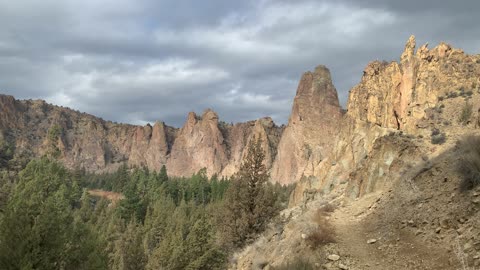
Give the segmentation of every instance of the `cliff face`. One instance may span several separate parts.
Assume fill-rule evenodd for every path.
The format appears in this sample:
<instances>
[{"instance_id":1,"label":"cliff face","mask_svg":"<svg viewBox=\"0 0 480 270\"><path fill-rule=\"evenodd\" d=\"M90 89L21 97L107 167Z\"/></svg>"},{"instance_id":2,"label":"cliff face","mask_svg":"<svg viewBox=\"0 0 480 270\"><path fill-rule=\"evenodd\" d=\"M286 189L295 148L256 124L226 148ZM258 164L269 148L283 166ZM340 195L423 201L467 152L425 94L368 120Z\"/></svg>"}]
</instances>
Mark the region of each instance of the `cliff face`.
<instances>
[{"instance_id":1,"label":"cliff face","mask_svg":"<svg viewBox=\"0 0 480 270\"><path fill-rule=\"evenodd\" d=\"M303 177L292 196L292 205L305 201L305 193L326 194L339 187L346 187L346 191L349 196L356 197L379 189L400 174L400 164L410 164L421 163L420 156L425 158L438 153L473 129L473 114L466 126L457 121L466 102L472 106L475 113L480 106L478 95L480 68L480 57L476 55L466 55L460 50L443 43L430 50L424 45L415 52L415 39L412 35L407 42L399 62L388 63L375 61L367 65L360 83L351 89L347 107L347 112L343 117L336 136L332 138L334 148L330 155L318 164L303 172ZM447 137L445 145L432 145L431 134L435 128Z\"/></svg>"},{"instance_id":2,"label":"cliff face","mask_svg":"<svg viewBox=\"0 0 480 270\"><path fill-rule=\"evenodd\" d=\"M170 173L174 175L190 175L205 167L208 174L219 173L228 161L225 142L222 134L218 126L218 117L216 113L210 110L206 110L200 118L195 115L195 113L190 113L185 124L179 132L172 149L171 155L167 163L167 167Z\"/></svg>"},{"instance_id":3,"label":"cliff face","mask_svg":"<svg viewBox=\"0 0 480 270\"><path fill-rule=\"evenodd\" d=\"M272 180L284 184L288 184L298 181L302 176L309 165L318 163L329 155L333 148L332 139L336 137L339 122L342 116L342 111L340 107L336 90L332 82L329 70L323 66L318 66L314 72L308 72L303 75L300 81L294 101L291 115L287 126L281 138L278 148L278 154L272 168Z\"/></svg>"},{"instance_id":4,"label":"cliff face","mask_svg":"<svg viewBox=\"0 0 480 270\"><path fill-rule=\"evenodd\" d=\"M361 82L351 90L347 106L348 116L355 119L375 124L382 127L399 129L412 133L416 132L417 125L426 115L426 111L437 104L439 97L445 97L448 92L455 92L460 89L469 90L475 89L479 83L480 66L478 62L479 57L475 55L466 55L462 50L453 48L449 45L442 43L430 51L427 44L423 45L415 53L416 39L412 36L407 42L399 62L383 63L378 61L369 63L364 72Z\"/></svg>"},{"instance_id":5,"label":"cliff face","mask_svg":"<svg viewBox=\"0 0 480 270\"><path fill-rule=\"evenodd\" d=\"M267 166L271 166L282 130L274 124L271 118L264 118L254 121L229 125L219 121L216 113L211 110L206 110L201 117L190 113L184 126L179 130L157 121L154 125L138 126L112 123L84 113L80 113L66 108L50 105L43 101L19 101L10 96L0 95L0 132L16 149L16 153L34 157L50 153L54 148L58 153L58 159L70 168L84 168L89 171L99 172L116 170L121 164L143 167L158 171L165 164L170 175L177 176L189 176L205 167L209 175L216 174L230 176L238 170L248 145L253 138L260 138L265 147Z\"/></svg>"}]
</instances>

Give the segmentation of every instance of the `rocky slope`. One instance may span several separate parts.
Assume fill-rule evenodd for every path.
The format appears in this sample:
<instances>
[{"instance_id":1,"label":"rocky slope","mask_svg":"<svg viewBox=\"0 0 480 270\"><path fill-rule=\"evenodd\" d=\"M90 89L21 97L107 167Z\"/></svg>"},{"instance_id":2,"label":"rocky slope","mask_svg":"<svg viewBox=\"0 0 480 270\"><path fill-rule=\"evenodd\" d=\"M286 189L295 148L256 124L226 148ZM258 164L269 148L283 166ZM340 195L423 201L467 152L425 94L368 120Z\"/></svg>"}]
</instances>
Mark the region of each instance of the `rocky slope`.
<instances>
[{"instance_id":1,"label":"rocky slope","mask_svg":"<svg viewBox=\"0 0 480 270\"><path fill-rule=\"evenodd\" d=\"M40 100L16 100L10 96L0 95L0 130L3 140L14 146L16 155L25 155L31 157L54 153L57 158L70 168L84 168L89 171L97 172L114 170L124 163L133 166L144 166L157 171L165 164L170 175L177 176L188 176L205 167L209 175L218 174L229 176L237 171L248 145L253 138L260 138L264 143L268 166L270 166L276 154L277 145L283 129L275 125L270 117L253 121L231 125L219 122L217 114L211 110L206 110L201 117L190 113L184 126L180 129L170 127L161 122L157 122L153 125L139 126L115 123L69 109L48 104Z\"/></svg>"},{"instance_id":2,"label":"rocky slope","mask_svg":"<svg viewBox=\"0 0 480 270\"><path fill-rule=\"evenodd\" d=\"M346 111L337 130L331 153L318 163L306 166L292 195L290 207L254 244L236 254L231 269L270 269L299 257L304 257L321 269L475 269L480 266L479 221L479 187L465 189L465 181L469 177L462 166L470 160L478 170L480 150L472 157L470 151L478 148L480 140L464 144L466 135L478 135L480 99L480 55L468 55L443 43L430 50L424 44L415 52L415 40L412 36L407 42L399 62L372 62L367 65L360 83L351 90ZM332 232L336 241L312 248L309 238L313 233ZM322 210L327 205L333 205L333 213L326 213ZM317 220L320 214L331 226Z\"/></svg>"},{"instance_id":3,"label":"rocky slope","mask_svg":"<svg viewBox=\"0 0 480 270\"><path fill-rule=\"evenodd\" d=\"M354 196L362 195L364 190L375 191L375 186L383 183L371 175L367 180L358 181L355 176L355 171L366 165L388 170L401 151L397 150L392 151L386 163L374 163L370 160L365 161L370 157L378 139L393 132L401 132L410 136L425 138L424 142L430 145L432 131L436 129L447 137L465 133L466 129L458 120L462 109L468 101L475 112L479 107L474 102L480 86L480 55L467 55L462 51L443 43L430 50L424 44L415 53L415 39L412 35L407 42L399 62L372 62L367 65L360 83L351 89L347 105L347 111L341 121L331 155L304 171L293 198L293 204L299 203L302 199L304 191L315 190L320 193L327 192L341 183L350 182L349 195ZM449 114L445 113L446 107L454 109ZM434 151L439 151L444 147L436 146ZM447 139L447 145L456 139ZM475 114L470 121L474 120Z\"/></svg>"}]
</instances>

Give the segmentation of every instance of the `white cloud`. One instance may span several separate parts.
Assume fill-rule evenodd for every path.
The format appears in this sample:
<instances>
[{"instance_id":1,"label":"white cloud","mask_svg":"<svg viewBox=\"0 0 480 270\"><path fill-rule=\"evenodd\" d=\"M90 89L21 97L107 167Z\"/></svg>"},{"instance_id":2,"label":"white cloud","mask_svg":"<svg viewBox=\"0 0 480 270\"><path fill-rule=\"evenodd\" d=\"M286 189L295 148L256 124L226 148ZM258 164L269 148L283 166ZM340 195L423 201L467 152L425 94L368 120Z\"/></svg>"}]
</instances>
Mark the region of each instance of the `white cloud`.
<instances>
[{"instance_id":1,"label":"white cloud","mask_svg":"<svg viewBox=\"0 0 480 270\"><path fill-rule=\"evenodd\" d=\"M207 107L214 108L225 121L247 120L267 115L273 116L277 121L286 122L297 84L302 72L324 63L329 67L341 98L345 102L348 88L360 79L363 67L372 59L397 59L407 38L414 30L420 44L424 40L434 44L442 39L453 40L455 45L472 50L478 50L478 30L474 16L464 15L476 12L472 6L479 1L470 1L469 6L428 1L420 3L421 8L412 0L406 2L373 0L365 1L343 0L339 1L285 0L233 1L214 0L210 1L148 0L142 1L124 0L86 1L64 0L23 0L19 1L0 1L0 90L21 98L45 98L57 104L69 106L113 120L140 123L160 119L178 125L182 123L188 110L202 111Z\"/></svg>"}]
</instances>

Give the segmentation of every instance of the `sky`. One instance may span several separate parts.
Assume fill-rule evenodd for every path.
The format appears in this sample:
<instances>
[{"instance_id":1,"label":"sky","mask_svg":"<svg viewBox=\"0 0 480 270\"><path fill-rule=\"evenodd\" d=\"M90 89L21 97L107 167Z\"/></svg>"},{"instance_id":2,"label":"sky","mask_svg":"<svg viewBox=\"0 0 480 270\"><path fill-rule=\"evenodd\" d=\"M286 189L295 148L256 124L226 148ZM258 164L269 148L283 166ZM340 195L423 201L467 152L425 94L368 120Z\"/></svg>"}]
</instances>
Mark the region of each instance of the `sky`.
<instances>
[{"instance_id":1,"label":"sky","mask_svg":"<svg viewBox=\"0 0 480 270\"><path fill-rule=\"evenodd\" d=\"M418 47L427 42L433 47L444 41L471 54L480 53L480 1L348 0L313 1L307 0L189 0L0 0L0 93L12 95L19 99L43 99L50 103L65 106L113 121L137 124L153 123L158 120L180 128L191 110L199 114L209 107L218 113L221 120L228 122L240 122L270 116L279 124L287 123L298 82L302 74L321 64L329 68L342 105L345 106L349 89L360 81L364 67L372 60L398 61L407 39L414 33Z\"/></svg>"}]
</instances>

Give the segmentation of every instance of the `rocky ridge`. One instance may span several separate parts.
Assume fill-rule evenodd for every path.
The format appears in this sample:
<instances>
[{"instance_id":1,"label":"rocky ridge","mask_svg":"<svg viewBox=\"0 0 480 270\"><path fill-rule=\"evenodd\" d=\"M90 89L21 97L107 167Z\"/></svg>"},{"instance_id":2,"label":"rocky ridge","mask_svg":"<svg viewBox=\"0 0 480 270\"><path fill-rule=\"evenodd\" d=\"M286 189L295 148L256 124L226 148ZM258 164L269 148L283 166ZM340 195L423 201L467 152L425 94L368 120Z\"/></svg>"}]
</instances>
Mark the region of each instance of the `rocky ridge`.
<instances>
[{"instance_id":1,"label":"rocky ridge","mask_svg":"<svg viewBox=\"0 0 480 270\"><path fill-rule=\"evenodd\" d=\"M293 196L292 204L299 204L305 191L312 190L322 194L342 184L349 184L349 194L354 197L364 194L364 190L374 191L382 186L384 181L373 175L374 167L385 172L395 163L401 153L401 149L393 150L385 162L379 159L379 163L372 164L371 155L379 144L378 139L387 135L397 133L418 138L423 143L432 146L433 154L437 154L469 130L473 125L464 126L457 122L462 109L467 101L477 111L479 104L474 103L480 86L480 55L466 55L463 51L442 43L429 51L426 43L415 52L415 39L412 35L407 42L399 62L394 61L390 63L377 61L369 63L365 69L360 83L351 89L347 105L347 112L342 118L331 154L318 163L305 170ZM431 144L430 140L433 129L438 129L441 133L451 137L444 146ZM366 180L358 181L355 172L368 164L372 174ZM443 113L448 109L451 113Z\"/></svg>"},{"instance_id":2,"label":"rocky ridge","mask_svg":"<svg viewBox=\"0 0 480 270\"><path fill-rule=\"evenodd\" d=\"M468 135L478 135L480 104L480 55L470 55L443 43L429 50L426 44L417 50L413 35L407 42L399 62L372 62L367 65L360 83L351 89L346 111L337 130L332 151L318 163L305 167L291 197L290 206L255 243L236 254L230 269L271 269L303 256L319 269L476 269L480 266L479 215L479 187L468 190L463 187L466 179L462 167L468 152L478 146L478 141L462 147ZM307 240L313 232L325 230L324 224L316 222L319 212L334 228L335 241L313 249ZM332 212L327 214L321 210L327 206Z\"/></svg>"},{"instance_id":3,"label":"rocky ridge","mask_svg":"<svg viewBox=\"0 0 480 270\"><path fill-rule=\"evenodd\" d=\"M120 165L125 163L131 166L145 167L158 171L165 164L171 176L189 176L205 167L209 175L216 174L230 176L238 170L248 145L253 138L260 138L264 144L267 160L267 166L271 166L276 154L276 150L283 128L276 126L272 119L268 117L253 121L231 125L220 121L217 114L208 108L201 117L192 112L188 116L184 126L179 129L168 126L162 122L157 122L153 125L139 126L115 123L59 106L50 105L41 100L17 100L10 96L0 95L0 132L3 138L15 147L15 154L36 157L50 153L53 149L58 152L58 159L70 168L84 168L88 171L97 172L116 170Z\"/></svg>"}]
</instances>

